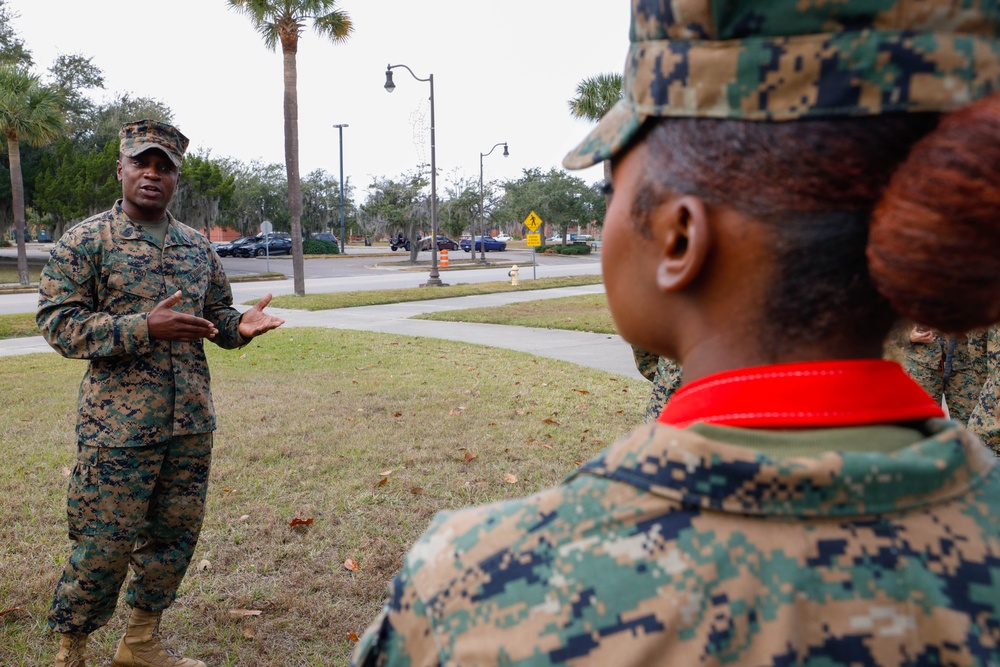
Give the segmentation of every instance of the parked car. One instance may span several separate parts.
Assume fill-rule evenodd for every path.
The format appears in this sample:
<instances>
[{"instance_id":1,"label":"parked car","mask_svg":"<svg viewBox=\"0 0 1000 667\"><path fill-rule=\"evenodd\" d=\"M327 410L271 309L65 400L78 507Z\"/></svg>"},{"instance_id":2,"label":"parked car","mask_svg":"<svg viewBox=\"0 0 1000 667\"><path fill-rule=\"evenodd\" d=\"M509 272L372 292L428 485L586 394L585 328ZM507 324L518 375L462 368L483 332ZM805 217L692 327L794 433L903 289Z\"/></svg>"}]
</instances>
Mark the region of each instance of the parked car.
<instances>
[{"instance_id":1,"label":"parked car","mask_svg":"<svg viewBox=\"0 0 1000 667\"><path fill-rule=\"evenodd\" d=\"M266 237L262 236L255 237L252 242L241 245L233 250L233 255L240 257L262 257L267 255L271 256L285 254L291 254L292 243L290 238L271 234Z\"/></svg>"},{"instance_id":2,"label":"parked car","mask_svg":"<svg viewBox=\"0 0 1000 667\"><path fill-rule=\"evenodd\" d=\"M248 243L254 242L255 237L240 237L228 243L223 243L215 247L217 254L221 257L233 256L236 248Z\"/></svg>"},{"instance_id":3,"label":"parked car","mask_svg":"<svg viewBox=\"0 0 1000 667\"><path fill-rule=\"evenodd\" d=\"M443 235L437 235L437 244L438 250L458 250L460 247L459 243ZM420 251L429 250L431 249L431 237L429 236L420 238L418 247Z\"/></svg>"},{"instance_id":4,"label":"parked car","mask_svg":"<svg viewBox=\"0 0 1000 667\"><path fill-rule=\"evenodd\" d=\"M12 242L17 242L17 233L16 229L12 229L10 233ZM29 232L25 229L24 236L24 240L26 243L31 241L31 237Z\"/></svg>"},{"instance_id":5,"label":"parked car","mask_svg":"<svg viewBox=\"0 0 1000 667\"><path fill-rule=\"evenodd\" d=\"M498 251L505 251L507 243L491 237L486 237L485 248L485 252ZM473 248L471 240L463 240L460 245L462 249L468 252L472 251ZM475 236L475 251L479 252L482 248L481 236Z\"/></svg>"},{"instance_id":6,"label":"parked car","mask_svg":"<svg viewBox=\"0 0 1000 667\"><path fill-rule=\"evenodd\" d=\"M317 240L326 241L334 243L339 244L339 240L334 234L326 232L321 233L313 234L310 238Z\"/></svg>"},{"instance_id":7,"label":"parked car","mask_svg":"<svg viewBox=\"0 0 1000 667\"><path fill-rule=\"evenodd\" d=\"M36 240L41 243L52 242L52 238L48 231L44 229L38 231Z\"/></svg>"},{"instance_id":8,"label":"parked car","mask_svg":"<svg viewBox=\"0 0 1000 667\"><path fill-rule=\"evenodd\" d=\"M511 237L505 233L501 233L492 238L498 241L505 242L510 241ZM489 250L489 243L487 243L487 247Z\"/></svg>"}]
</instances>

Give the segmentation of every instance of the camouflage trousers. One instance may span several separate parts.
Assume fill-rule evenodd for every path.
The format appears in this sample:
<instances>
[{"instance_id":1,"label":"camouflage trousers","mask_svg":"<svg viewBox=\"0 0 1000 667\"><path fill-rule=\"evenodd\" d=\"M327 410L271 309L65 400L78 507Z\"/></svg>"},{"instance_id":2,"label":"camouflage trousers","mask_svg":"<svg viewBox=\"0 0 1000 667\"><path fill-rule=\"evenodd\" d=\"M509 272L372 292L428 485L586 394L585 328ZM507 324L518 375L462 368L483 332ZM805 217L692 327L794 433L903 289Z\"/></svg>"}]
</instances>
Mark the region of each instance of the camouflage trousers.
<instances>
[{"instance_id":1,"label":"camouflage trousers","mask_svg":"<svg viewBox=\"0 0 1000 667\"><path fill-rule=\"evenodd\" d=\"M979 401L984 379L979 369L972 365L956 365L946 383L943 370L943 349L938 343L910 343L904 351L903 366L909 376L913 379L929 394L939 402L943 396L948 407L950 418L966 424Z\"/></svg>"},{"instance_id":2,"label":"camouflage trousers","mask_svg":"<svg viewBox=\"0 0 1000 667\"><path fill-rule=\"evenodd\" d=\"M987 357L988 378L983 387L978 404L968 422L969 427L987 446L991 447L996 455L1000 458L1000 325L995 325L988 331Z\"/></svg>"},{"instance_id":3,"label":"camouflage trousers","mask_svg":"<svg viewBox=\"0 0 1000 667\"><path fill-rule=\"evenodd\" d=\"M133 574L126 588L126 604L147 611L162 611L172 603L194 553L203 520L213 438L211 433L175 437L164 444L151 447L111 448L78 444L78 458L69 483L67 510L71 553L55 591L49 617L49 626L60 633L90 633L106 624L114 612L119 593L131 565Z\"/></svg>"},{"instance_id":4,"label":"camouflage trousers","mask_svg":"<svg viewBox=\"0 0 1000 667\"><path fill-rule=\"evenodd\" d=\"M643 376L654 385L645 411L645 421L651 421L657 419L669 400L679 387L682 379L682 367L676 362L671 359L632 346L633 354L637 369Z\"/></svg>"}]
</instances>

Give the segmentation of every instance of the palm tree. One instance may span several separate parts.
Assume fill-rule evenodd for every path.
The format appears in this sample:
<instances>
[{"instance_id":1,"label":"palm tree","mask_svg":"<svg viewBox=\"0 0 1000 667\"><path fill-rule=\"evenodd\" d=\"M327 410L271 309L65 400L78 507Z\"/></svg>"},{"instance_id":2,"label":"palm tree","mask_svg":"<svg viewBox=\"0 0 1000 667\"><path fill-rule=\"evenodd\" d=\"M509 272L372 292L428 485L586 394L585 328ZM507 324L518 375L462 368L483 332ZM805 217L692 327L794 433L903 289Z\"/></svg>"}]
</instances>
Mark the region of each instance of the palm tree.
<instances>
[{"instance_id":1,"label":"palm tree","mask_svg":"<svg viewBox=\"0 0 1000 667\"><path fill-rule=\"evenodd\" d=\"M302 235L301 223L302 197L298 158L299 152L298 129L297 75L296 58L298 40L309 20L318 34L336 43L344 42L354 30L348 14L335 8L336 0L229 0L230 6L247 16L270 50L275 50L280 41L283 58L284 84L284 124L286 169L288 184L288 202L291 225L294 293L298 296L305 295L303 268Z\"/></svg>"},{"instance_id":2,"label":"palm tree","mask_svg":"<svg viewBox=\"0 0 1000 667\"><path fill-rule=\"evenodd\" d=\"M17 264L20 284L26 286L29 282L24 236L26 228L24 190L21 168L20 147L21 140L37 147L57 137L62 127L61 95L54 89L42 86L38 77L30 74L26 69L9 65L0 67L0 131L5 136L9 160L15 233L17 238Z\"/></svg>"},{"instance_id":3,"label":"palm tree","mask_svg":"<svg viewBox=\"0 0 1000 667\"><path fill-rule=\"evenodd\" d=\"M614 105L622 99L623 93L623 75L615 73L604 73L585 79L577 85L576 97L568 101L571 115L578 118L596 122L609 112ZM604 175L606 183L610 183L611 179L610 161L604 161ZM606 201L610 205L610 191L606 196Z\"/></svg>"}]
</instances>

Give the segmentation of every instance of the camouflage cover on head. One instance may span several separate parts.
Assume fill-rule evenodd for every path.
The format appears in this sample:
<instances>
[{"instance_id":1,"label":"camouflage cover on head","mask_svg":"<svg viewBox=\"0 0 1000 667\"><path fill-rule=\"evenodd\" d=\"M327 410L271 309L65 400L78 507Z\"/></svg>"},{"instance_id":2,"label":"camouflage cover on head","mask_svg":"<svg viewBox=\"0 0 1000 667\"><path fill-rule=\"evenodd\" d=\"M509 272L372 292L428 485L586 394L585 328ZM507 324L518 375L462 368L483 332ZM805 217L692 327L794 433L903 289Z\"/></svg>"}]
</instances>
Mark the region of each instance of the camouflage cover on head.
<instances>
[{"instance_id":1,"label":"camouflage cover on head","mask_svg":"<svg viewBox=\"0 0 1000 667\"><path fill-rule=\"evenodd\" d=\"M141 120L123 124L119 133L121 154L127 157L133 157L151 148L158 148L164 151L175 165L179 167L189 142L188 138L171 125L153 120Z\"/></svg>"},{"instance_id":2,"label":"camouflage cover on head","mask_svg":"<svg viewBox=\"0 0 1000 667\"><path fill-rule=\"evenodd\" d=\"M1000 9L996 0L925 0L915 3L898 0L770 0L632 0L631 46L625 64L623 98L576 149L563 158L568 169L582 169L609 158L629 143L642 123L649 117L707 117L765 121L778 121L824 117L877 115L892 112L949 111L1000 89L1000 40L997 32Z\"/></svg>"}]
</instances>

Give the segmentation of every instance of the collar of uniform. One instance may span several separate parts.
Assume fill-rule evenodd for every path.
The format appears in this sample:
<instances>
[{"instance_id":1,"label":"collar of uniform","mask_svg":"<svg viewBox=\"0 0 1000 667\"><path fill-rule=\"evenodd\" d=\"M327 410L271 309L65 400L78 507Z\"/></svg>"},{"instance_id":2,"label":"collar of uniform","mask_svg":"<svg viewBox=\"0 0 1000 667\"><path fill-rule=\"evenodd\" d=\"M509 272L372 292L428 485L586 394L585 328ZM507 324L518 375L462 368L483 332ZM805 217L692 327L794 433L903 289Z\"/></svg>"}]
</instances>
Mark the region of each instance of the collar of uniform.
<instances>
[{"instance_id":1,"label":"collar of uniform","mask_svg":"<svg viewBox=\"0 0 1000 667\"><path fill-rule=\"evenodd\" d=\"M895 363L876 359L794 363L746 368L710 375L684 386L676 392L659 417L659 422L681 428L696 423L775 429L786 428L814 428L886 424L944 417L941 407Z\"/></svg>"},{"instance_id":2,"label":"collar of uniform","mask_svg":"<svg viewBox=\"0 0 1000 667\"><path fill-rule=\"evenodd\" d=\"M133 222L124 211L121 205L123 200L119 199L115 203L112 211L117 234L124 239L136 240L146 237L146 232L138 225ZM194 242L181 227L168 209L166 216L169 222L164 240L163 247L170 245L194 245Z\"/></svg>"},{"instance_id":3,"label":"collar of uniform","mask_svg":"<svg viewBox=\"0 0 1000 667\"><path fill-rule=\"evenodd\" d=\"M815 457L772 458L752 448L720 443L691 431L652 422L637 429L583 466L575 475L587 473L622 482L685 505L744 514L798 516L852 516L905 510L951 499L980 484L1000 466L985 447L958 424L945 420L929 420L923 424L927 437L893 452L828 452Z\"/></svg>"}]
</instances>

